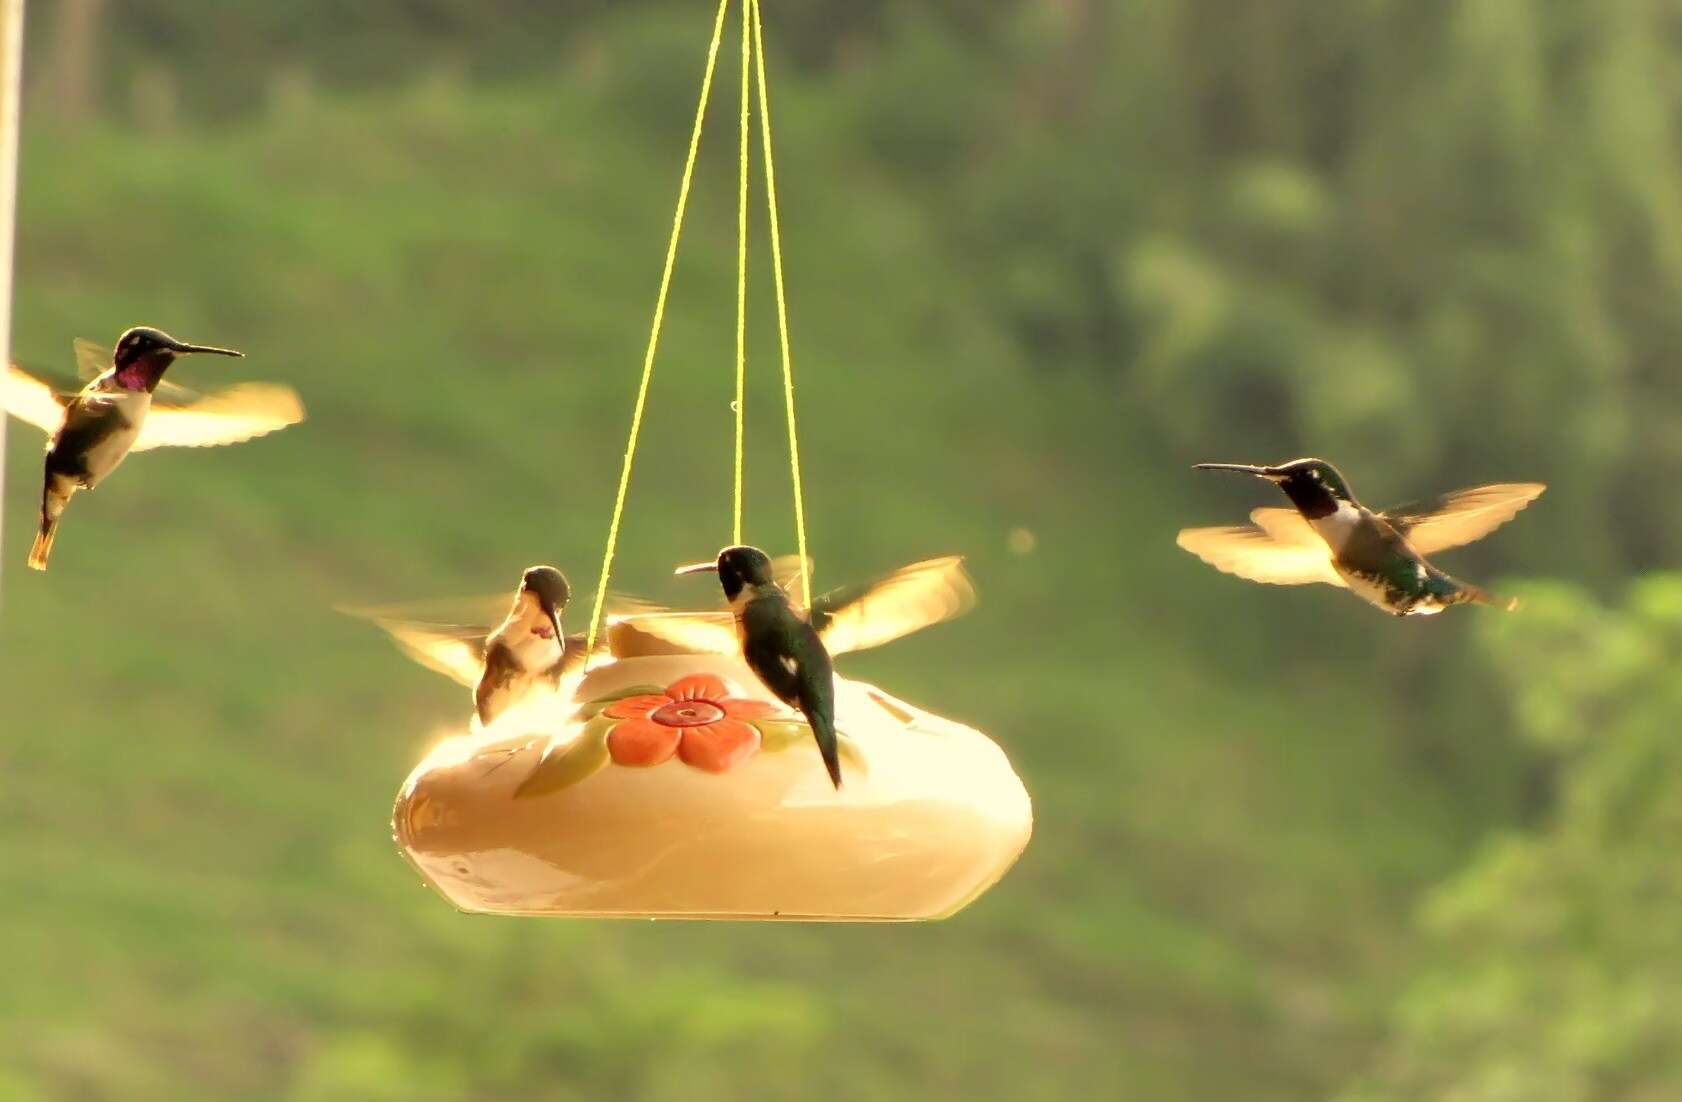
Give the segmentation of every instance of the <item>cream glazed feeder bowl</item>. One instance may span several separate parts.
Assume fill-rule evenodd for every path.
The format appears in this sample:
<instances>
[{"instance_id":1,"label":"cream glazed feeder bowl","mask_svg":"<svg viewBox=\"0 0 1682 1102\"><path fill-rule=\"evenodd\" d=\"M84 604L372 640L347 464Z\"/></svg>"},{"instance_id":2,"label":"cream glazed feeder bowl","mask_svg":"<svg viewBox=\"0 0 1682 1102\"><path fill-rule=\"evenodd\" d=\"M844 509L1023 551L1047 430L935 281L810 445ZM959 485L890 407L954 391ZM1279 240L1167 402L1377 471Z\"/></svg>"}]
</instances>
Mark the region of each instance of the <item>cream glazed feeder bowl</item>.
<instances>
[{"instance_id":1,"label":"cream glazed feeder bowl","mask_svg":"<svg viewBox=\"0 0 1682 1102\"><path fill-rule=\"evenodd\" d=\"M509 915L887 921L936 919L956 913L1002 877L1025 848L1033 827L1029 796L1000 748L979 731L921 710L864 683L836 677L836 726L843 736L843 788L832 789L805 721L776 701L738 657L673 652L625 623L610 632L615 659L592 670L547 719L503 717L489 732L447 737L421 761L399 791L393 817L394 839L427 883L463 911ZM644 737L671 741L665 723L677 723L678 751L650 766ZM752 745L744 745L744 730L730 714L751 716ZM721 757L717 735L735 739Z\"/></svg>"}]
</instances>

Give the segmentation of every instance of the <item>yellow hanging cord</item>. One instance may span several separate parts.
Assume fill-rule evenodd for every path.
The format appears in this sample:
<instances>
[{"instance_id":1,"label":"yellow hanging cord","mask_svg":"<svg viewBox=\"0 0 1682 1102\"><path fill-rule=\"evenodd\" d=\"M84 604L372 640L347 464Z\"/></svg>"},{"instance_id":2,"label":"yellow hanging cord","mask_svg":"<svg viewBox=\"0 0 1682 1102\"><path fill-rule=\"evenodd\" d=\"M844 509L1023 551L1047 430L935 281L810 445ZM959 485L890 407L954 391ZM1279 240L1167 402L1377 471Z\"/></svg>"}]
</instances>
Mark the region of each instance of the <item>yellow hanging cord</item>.
<instances>
[{"instance_id":1,"label":"yellow hanging cord","mask_svg":"<svg viewBox=\"0 0 1682 1102\"><path fill-rule=\"evenodd\" d=\"M743 542L743 525L745 422L746 298L748 246L748 204L750 161L750 54L751 36L748 4L744 0L742 11L740 109L740 165L738 223L738 262L735 399L733 406L735 423L732 544L739 545Z\"/></svg>"},{"instance_id":2,"label":"yellow hanging cord","mask_svg":"<svg viewBox=\"0 0 1682 1102\"><path fill-rule=\"evenodd\" d=\"M587 638L586 654L593 652L607 592L613 559L625 504L668 295L711 88L729 0L720 0L714 27L668 246L618 488Z\"/></svg>"},{"instance_id":3,"label":"yellow hanging cord","mask_svg":"<svg viewBox=\"0 0 1682 1102\"><path fill-rule=\"evenodd\" d=\"M765 70L763 35L759 0L746 0L751 9L767 196L768 214L787 421L795 512L798 554L805 568L801 573L804 605L810 607L812 587L812 565L807 555L807 543L796 422L793 375L789 340L778 212L772 152L771 124Z\"/></svg>"}]
</instances>

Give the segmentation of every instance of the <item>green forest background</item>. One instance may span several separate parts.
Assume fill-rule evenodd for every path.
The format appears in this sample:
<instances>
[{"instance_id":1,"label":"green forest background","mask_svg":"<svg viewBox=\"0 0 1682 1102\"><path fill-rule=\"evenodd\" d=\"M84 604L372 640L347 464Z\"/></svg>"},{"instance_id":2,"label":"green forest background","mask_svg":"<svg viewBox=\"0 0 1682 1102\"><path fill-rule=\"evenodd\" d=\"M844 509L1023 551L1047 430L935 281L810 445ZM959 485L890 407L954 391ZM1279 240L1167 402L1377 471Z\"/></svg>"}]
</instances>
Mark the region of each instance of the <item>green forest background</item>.
<instances>
[{"instance_id":1,"label":"green forest background","mask_svg":"<svg viewBox=\"0 0 1682 1102\"><path fill-rule=\"evenodd\" d=\"M15 356L69 371L69 341L143 323L248 352L234 375L292 381L311 408L299 429L217 454L146 454L70 512L49 574L26 572L40 437L15 422L8 437L0 630L0 1099L1086 1098L1509 1102L1682 1098L1682 309L1682 24L1673 0L935 0L766 3L810 526L822 585L945 551L969 555L983 603L964 621L842 666L996 736L1036 797L1037 833L1018 867L953 920L907 928L537 921L460 916L422 887L391 846L386 818L397 783L466 697L330 606L503 590L533 560L589 578L599 558L708 32L711 5L522 0L36 1L27 41ZM1551 491L1506 529L1442 565L1525 598L1525 609L1396 622L1331 589L1267 589L1217 574L1173 546L1178 527L1236 521L1272 491L1187 470L1194 460L1273 461L1322 454L1375 506L1489 480L1546 480ZM661 577L726 541L734 316L734 88L716 92L620 557L624 585L663 600L694 593ZM753 259L748 537L780 551L792 542L763 232Z\"/></svg>"}]
</instances>

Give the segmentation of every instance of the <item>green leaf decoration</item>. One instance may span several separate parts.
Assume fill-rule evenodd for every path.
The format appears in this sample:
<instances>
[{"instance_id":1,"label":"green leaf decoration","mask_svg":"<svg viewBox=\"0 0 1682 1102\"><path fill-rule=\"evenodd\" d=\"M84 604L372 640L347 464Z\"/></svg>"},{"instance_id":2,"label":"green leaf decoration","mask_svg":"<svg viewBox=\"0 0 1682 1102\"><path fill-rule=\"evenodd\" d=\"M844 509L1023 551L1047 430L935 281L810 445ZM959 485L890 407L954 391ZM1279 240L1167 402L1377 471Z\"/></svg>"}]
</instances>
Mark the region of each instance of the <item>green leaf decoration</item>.
<instances>
[{"instance_id":1,"label":"green leaf decoration","mask_svg":"<svg viewBox=\"0 0 1682 1102\"><path fill-rule=\"evenodd\" d=\"M761 752L781 751L798 742L812 739L811 728L802 719L774 717L750 721L751 725L757 728L761 735Z\"/></svg>"},{"instance_id":2,"label":"green leaf decoration","mask_svg":"<svg viewBox=\"0 0 1682 1102\"><path fill-rule=\"evenodd\" d=\"M610 718L596 717L587 724L576 739L565 747L551 750L534 768L532 772L513 793L516 799L551 794L583 781L607 764L609 757L606 741L608 734L619 721Z\"/></svg>"},{"instance_id":3,"label":"green leaf decoration","mask_svg":"<svg viewBox=\"0 0 1682 1102\"><path fill-rule=\"evenodd\" d=\"M757 728L761 735L760 752L779 752L802 744L813 745L813 736L810 726L801 718L771 717L750 721L751 725ZM868 773L865 755L854 740L838 729L837 734L839 756L848 764L851 770L861 773Z\"/></svg>"}]
</instances>

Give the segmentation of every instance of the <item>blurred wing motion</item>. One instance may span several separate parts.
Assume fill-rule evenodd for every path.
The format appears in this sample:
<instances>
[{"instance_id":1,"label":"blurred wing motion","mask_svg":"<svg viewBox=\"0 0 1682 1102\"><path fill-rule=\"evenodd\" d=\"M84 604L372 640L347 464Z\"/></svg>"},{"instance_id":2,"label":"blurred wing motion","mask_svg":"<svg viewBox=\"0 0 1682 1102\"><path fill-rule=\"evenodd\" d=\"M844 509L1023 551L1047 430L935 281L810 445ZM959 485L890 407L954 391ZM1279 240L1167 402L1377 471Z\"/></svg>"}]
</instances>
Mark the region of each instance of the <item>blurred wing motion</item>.
<instances>
[{"instance_id":1,"label":"blurred wing motion","mask_svg":"<svg viewBox=\"0 0 1682 1102\"><path fill-rule=\"evenodd\" d=\"M247 383L233 386L182 404L167 402L157 394L132 450L142 451L165 446L204 447L235 443L276 431L299 422L304 418L304 409L297 393L287 386L262 383Z\"/></svg>"},{"instance_id":2,"label":"blurred wing motion","mask_svg":"<svg viewBox=\"0 0 1682 1102\"><path fill-rule=\"evenodd\" d=\"M86 338L75 338L72 343L80 380L84 384L104 374L113 364L112 350ZM154 390L154 401L186 406L200 397L191 389L164 379L158 382Z\"/></svg>"},{"instance_id":3,"label":"blurred wing motion","mask_svg":"<svg viewBox=\"0 0 1682 1102\"><path fill-rule=\"evenodd\" d=\"M1302 514L1292 507L1263 507L1252 510L1250 517L1252 524L1276 542L1288 546L1311 548L1327 554L1327 545Z\"/></svg>"},{"instance_id":4,"label":"blurred wing motion","mask_svg":"<svg viewBox=\"0 0 1682 1102\"><path fill-rule=\"evenodd\" d=\"M3 379L0 383L0 402L7 412L51 435L57 432L63 421L68 398L60 395L52 386L13 365L8 365Z\"/></svg>"},{"instance_id":5,"label":"blurred wing motion","mask_svg":"<svg viewBox=\"0 0 1682 1102\"><path fill-rule=\"evenodd\" d=\"M1455 491L1429 502L1413 504L1386 511L1383 515L1422 556L1471 543L1483 537L1511 519L1544 492L1546 485L1538 483L1514 483L1482 486Z\"/></svg>"},{"instance_id":6,"label":"blurred wing motion","mask_svg":"<svg viewBox=\"0 0 1682 1102\"><path fill-rule=\"evenodd\" d=\"M804 600L803 588L810 574L811 560L795 554L774 557L772 561L773 579L797 602Z\"/></svg>"},{"instance_id":7,"label":"blurred wing motion","mask_svg":"<svg viewBox=\"0 0 1682 1102\"><path fill-rule=\"evenodd\" d=\"M494 628L479 626L464 626L435 625L404 621L373 618L374 622L391 636L401 650L413 660L470 688L476 686L483 672L486 639Z\"/></svg>"},{"instance_id":8,"label":"blurred wing motion","mask_svg":"<svg viewBox=\"0 0 1682 1102\"><path fill-rule=\"evenodd\" d=\"M1176 544L1221 571L1264 584L1293 585L1320 583L1342 586L1343 581L1332 567L1329 548L1294 508L1260 508L1251 512L1252 526L1231 526L1185 529L1178 534Z\"/></svg>"},{"instance_id":9,"label":"blurred wing motion","mask_svg":"<svg viewBox=\"0 0 1682 1102\"><path fill-rule=\"evenodd\" d=\"M960 557L952 556L914 563L866 584L841 588L815 599L808 615L832 656L885 644L920 629L960 616L975 604L975 590ZM705 612L662 612L634 617L636 627L684 649L704 653L737 654L742 649L733 613L722 610ZM795 555L773 560L774 576L797 603L800 578L804 566Z\"/></svg>"},{"instance_id":10,"label":"blurred wing motion","mask_svg":"<svg viewBox=\"0 0 1682 1102\"><path fill-rule=\"evenodd\" d=\"M634 618L636 628L689 652L734 655L741 653L741 645L733 614L728 611L676 611L650 608ZM797 603L801 600L804 582L810 571L811 559L792 554L773 557L772 562L773 579Z\"/></svg>"},{"instance_id":11,"label":"blurred wing motion","mask_svg":"<svg viewBox=\"0 0 1682 1102\"><path fill-rule=\"evenodd\" d=\"M72 345L78 369L78 375L84 383L92 380L111 368L113 361L113 351L86 338L77 337L73 340Z\"/></svg>"},{"instance_id":12,"label":"blurred wing motion","mask_svg":"<svg viewBox=\"0 0 1682 1102\"><path fill-rule=\"evenodd\" d=\"M733 613L727 610L683 612L663 610L631 618L636 628L687 651L739 656L741 648Z\"/></svg>"},{"instance_id":13,"label":"blurred wing motion","mask_svg":"<svg viewBox=\"0 0 1682 1102\"><path fill-rule=\"evenodd\" d=\"M836 589L813 600L809 618L833 656L885 644L921 629L957 617L972 608L976 600L975 588L959 556L950 556L913 563L865 584Z\"/></svg>"},{"instance_id":14,"label":"blurred wing motion","mask_svg":"<svg viewBox=\"0 0 1682 1102\"><path fill-rule=\"evenodd\" d=\"M375 607L340 607L338 611L374 623L389 634L400 649L413 660L468 687L475 687L483 671L487 639L504 620L511 600L507 594ZM609 620L650 609L654 606L634 598L610 595L605 613ZM563 674L582 668L586 638L582 633L568 633ZM607 644L605 634L599 635L595 654L604 653ZM593 607L593 595L581 603L584 608Z\"/></svg>"}]
</instances>

